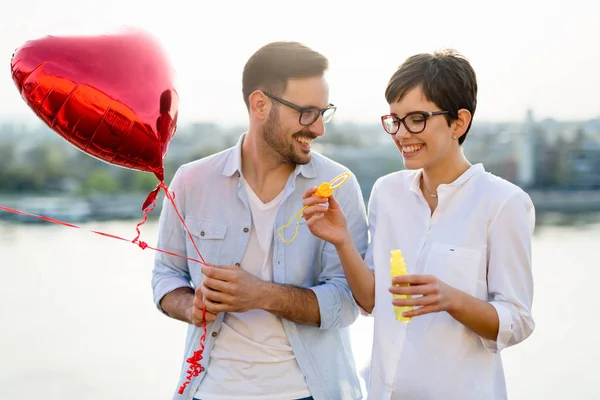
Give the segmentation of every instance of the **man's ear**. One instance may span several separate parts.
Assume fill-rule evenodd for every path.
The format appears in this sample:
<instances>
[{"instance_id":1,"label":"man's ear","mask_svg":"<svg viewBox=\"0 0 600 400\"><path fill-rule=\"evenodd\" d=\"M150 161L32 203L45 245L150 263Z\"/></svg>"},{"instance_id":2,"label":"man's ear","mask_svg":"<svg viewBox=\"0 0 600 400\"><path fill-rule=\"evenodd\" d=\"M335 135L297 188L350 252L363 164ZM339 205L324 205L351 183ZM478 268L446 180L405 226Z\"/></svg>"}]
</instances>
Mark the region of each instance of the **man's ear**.
<instances>
[{"instance_id":1,"label":"man's ear","mask_svg":"<svg viewBox=\"0 0 600 400\"><path fill-rule=\"evenodd\" d=\"M249 99L249 107L251 114L254 117L259 120L265 120L268 118L272 104L269 98L260 90L257 90L250 94Z\"/></svg>"}]
</instances>

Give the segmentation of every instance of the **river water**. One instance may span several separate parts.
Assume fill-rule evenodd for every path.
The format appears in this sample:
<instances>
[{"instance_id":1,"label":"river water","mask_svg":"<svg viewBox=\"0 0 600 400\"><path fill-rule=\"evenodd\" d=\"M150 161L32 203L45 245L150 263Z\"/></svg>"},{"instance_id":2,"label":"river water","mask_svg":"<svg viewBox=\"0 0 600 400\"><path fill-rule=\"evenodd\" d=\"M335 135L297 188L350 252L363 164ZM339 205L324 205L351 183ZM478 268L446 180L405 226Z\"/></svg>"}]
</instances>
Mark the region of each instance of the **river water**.
<instances>
[{"instance_id":1,"label":"river water","mask_svg":"<svg viewBox=\"0 0 600 400\"><path fill-rule=\"evenodd\" d=\"M142 250L133 244L96 235L83 230L51 224L23 225L0 221L0 399L88 400L117 399L169 400L177 385L185 335L185 324L165 317L153 307L150 281L154 253L151 249ZM526 342L504 351L503 356L510 399L523 400L540 399L600 399L600 389L596 382L600 359L600 351L596 343L599 331L597 294L600 275L596 250L600 248L600 222L596 214L577 219L560 216L538 227L533 244L535 284L534 316L537 329ZM361 368L368 363L372 340L372 319L361 317L352 327L352 344L357 363ZM87 223L84 227L131 238L135 237L135 221ZM142 239L151 244L156 243L157 223L151 220L142 226Z\"/></svg>"}]
</instances>

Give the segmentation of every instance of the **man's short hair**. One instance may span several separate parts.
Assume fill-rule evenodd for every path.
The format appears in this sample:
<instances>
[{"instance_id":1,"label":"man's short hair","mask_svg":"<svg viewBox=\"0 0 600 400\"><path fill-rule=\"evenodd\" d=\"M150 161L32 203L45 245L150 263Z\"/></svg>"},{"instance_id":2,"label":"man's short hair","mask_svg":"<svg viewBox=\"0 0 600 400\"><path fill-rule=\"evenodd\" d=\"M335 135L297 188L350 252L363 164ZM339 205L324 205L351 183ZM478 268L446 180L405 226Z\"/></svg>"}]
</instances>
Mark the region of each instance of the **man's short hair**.
<instances>
[{"instance_id":1,"label":"man's short hair","mask_svg":"<svg viewBox=\"0 0 600 400\"><path fill-rule=\"evenodd\" d=\"M248 109L249 107L249 97L255 90L264 90L276 95L281 95L285 90L290 79L297 79L321 76L328 70L328 59L321 54L298 42L280 41L267 44L255 52L248 60L243 70L242 87L243 97Z\"/></svg>"}]
</instances>

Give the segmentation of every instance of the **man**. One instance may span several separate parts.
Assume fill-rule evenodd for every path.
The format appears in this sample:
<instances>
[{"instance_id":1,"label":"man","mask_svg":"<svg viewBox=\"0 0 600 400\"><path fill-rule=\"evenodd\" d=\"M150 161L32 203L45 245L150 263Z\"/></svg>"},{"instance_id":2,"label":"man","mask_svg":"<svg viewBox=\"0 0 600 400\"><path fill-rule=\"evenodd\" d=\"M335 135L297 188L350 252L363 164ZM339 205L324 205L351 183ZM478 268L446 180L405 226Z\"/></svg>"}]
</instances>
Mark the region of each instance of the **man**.
<instances>
[{"instance_id":1,"label":"man","mask_svg":"<svg viewBox=\"0 0 600 400\"><path fill-rule=\"evenodd\" d=\"M312 235L303 223L293 241L294 225L282 230L286 243L276 233L302 208L302 193L349 170L310 149L312 142L325 134L325 124L334 114L335 108L329 101L328 86L324 75L328 68L328 60L320 54L297 42L275 42L262 47L248 60L243 73L243 95L249 114L249 126L236 146L214 155L182 166L177 171L171 184L176 203L194 239L190 241L171 204L165 202L161 217L158 248L197 259L196 245L208 266L157 252L152 281L155 303L166 315L189 324L184 361L199 349L202 320L202 306L206 305L207 336L202 361L205 371L193 378L182 395L175 394L174 399L231 400L362 399L347 329L358 317L358 309L346 282L340 261L333 246ZM359 185L353 174L335 193L347 214L353 237L363 257L367 246L366 212ZM183 363L180 382L186 381L188 364Z\"/></svg>"}]
</instances>

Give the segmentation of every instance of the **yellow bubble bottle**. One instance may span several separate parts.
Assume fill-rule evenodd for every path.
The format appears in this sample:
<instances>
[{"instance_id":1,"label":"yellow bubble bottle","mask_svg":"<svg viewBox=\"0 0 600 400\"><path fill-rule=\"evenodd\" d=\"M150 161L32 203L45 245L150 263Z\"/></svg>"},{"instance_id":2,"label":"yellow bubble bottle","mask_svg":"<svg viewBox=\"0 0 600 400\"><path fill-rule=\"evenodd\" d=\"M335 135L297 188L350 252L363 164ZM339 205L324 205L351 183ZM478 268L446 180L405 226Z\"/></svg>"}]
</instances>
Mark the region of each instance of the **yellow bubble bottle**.
<instances>
[{"instance_id":1,"label":"yellow bubble bottle","mask_svg":"<svg viewBox=\"0 0 600 400\"><path fill-rule=\"evenodd\" d=\"M391 277L401 276L407 274L407 270L405 262L401 250L392 250L391 252L390 265ZM394 306L394 310L397 320L404 322L409 322L413 317L405 317L401 314L414 308L411 306L400 307ZM413 297L410 295L401 295L395 294L392 296L396 299L407 299ZM402 286L408 286L408 284L403 284ZM401 285L393 285L395 286L399 286Z\"/></svg>"}]
</instances>

